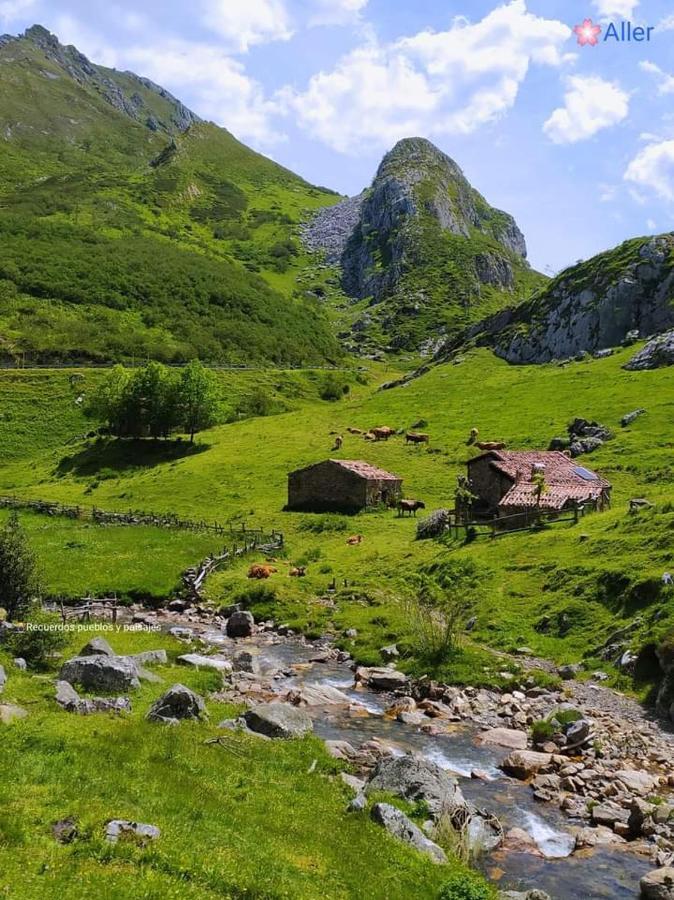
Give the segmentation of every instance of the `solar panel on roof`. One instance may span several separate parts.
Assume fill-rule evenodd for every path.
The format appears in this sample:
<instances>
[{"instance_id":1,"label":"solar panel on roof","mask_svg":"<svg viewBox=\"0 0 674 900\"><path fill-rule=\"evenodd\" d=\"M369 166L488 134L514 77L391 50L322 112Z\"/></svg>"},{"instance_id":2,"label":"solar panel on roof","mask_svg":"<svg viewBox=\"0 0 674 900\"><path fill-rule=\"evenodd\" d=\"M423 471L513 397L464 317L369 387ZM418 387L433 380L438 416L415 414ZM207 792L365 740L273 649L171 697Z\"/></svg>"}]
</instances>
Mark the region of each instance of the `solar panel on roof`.
<instances>
[{"instance_id":1,"label":"solar panel on roof","mask_svg":"<svg viewBox=\"0 0 674 900\"><path fill-rule=\"evenodd\" d=\"M577 466L573 468L574 473L586 480L590 481L594 481L598 479L598 476L593 472L581 466Z\"/></svg>"}]
</instances>

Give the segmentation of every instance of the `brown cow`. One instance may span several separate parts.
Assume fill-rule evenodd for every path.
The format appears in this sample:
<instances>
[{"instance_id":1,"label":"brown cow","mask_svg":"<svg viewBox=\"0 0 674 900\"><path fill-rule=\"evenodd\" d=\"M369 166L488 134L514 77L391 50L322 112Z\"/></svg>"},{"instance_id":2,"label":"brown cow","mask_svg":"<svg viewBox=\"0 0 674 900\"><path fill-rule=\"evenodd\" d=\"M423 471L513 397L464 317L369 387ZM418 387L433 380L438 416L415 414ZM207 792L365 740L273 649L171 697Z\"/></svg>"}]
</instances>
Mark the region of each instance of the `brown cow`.
<instances>
[{"instance_id":1,"label":"brown cow","mask_svg":"<svg viewBox=\"0 0 674 900\"><path fill-rule=\"evenodd\" d=\"M362 543L363 539L363 535L357 534L359 535L354 535L349 537L346 542L349 545L356 545Z\"/></svg>"},{"instance_id":2,"label":"brown cow","mask_svg":"<svg viewBox=\"0 0 674 900\"><path fill-rule=\"evenodd\" d=\"M296 566L290 568L289 573L289 577L302 577L306 576L306 566Z\"/></svg>"},{"instance_id":3,"label":"brown cow","mask_svg":"<svg viewBox=\"0 0 674 900\"><path fill-rule=\"evenodd\" d=\"M341 449L343 442L343 438L340 434L335 437L335 442L333 448L331 449L336 450L337 450Z\"/></svg>"},{"instance_id":4,"label":"brown cow","mask_svg":"<svg viewBox=\"0 0 674 900\"><path fill-rule=\"evenodd\" d=\"M416 518L416 513L418 509L425 509L425 503L421 501L413 499L400 499L397 504L398 512L398 516L404 516L407 512L410 516L414 515Z\"/></svg>"},{"instance_id":5,"label":"brown cow","mask_svg":"<svg viewBox=\"0 0 674 900\"><path fill-rule=\"evenodd\" d=\"M407 443L421 444L424 443L428 444L430 439L428 434L416 432L407 432L405 436L406 442Z\"/></svg>"},{"instance_id":6,"label":"brown cow","mask_svg":"<svg viewBox=\"0 0 674 900\"><path fill-rule=\"evenodd\" d=\"M498 450L505 449L507 443L503 442L490 441L484 442L476 441L475 446L479 449L483 451L493 451Z\"/></svg>"},{"instance_id":7,"label":"brown cow","mask_svg":"<svg viewBox=\"0 0 674 900\"><path fill-rule=\"evenodd\" d=\"M275 573L279 570L273 566L264 564L252 564L249 569L248 574L248 578L261 579L265 579L269 578L271 574Z\"/></svg>"},{"instance_id":8,"label":"brown cow","mask_svg":"<svg viewBox=\"0 0 674 900\"><path fill-rule=\"evenodd\" d=\"M391 436L396 434L396 430L386 426L379 426L371 429L370 433L374 436L375 440L388 440Z\"/></svg>"}]
</instances>

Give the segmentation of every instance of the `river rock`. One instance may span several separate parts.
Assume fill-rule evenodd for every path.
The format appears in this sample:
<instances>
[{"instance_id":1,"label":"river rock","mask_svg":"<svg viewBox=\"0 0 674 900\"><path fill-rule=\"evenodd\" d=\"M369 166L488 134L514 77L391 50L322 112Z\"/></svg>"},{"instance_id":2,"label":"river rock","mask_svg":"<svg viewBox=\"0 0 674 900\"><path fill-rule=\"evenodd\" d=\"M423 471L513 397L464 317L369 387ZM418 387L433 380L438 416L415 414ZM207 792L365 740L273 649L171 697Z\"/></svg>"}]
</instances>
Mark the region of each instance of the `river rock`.
<instances>
[{"instance_id":1,"label":"river rock","mask_svg":"<svg viewBox=\"0 0 674 900\"><path fill-rule=\"evenodd\" d=\"M152 705L147 715L148 721L170 724L176 724L183 719L207 719L206 707L203 698L182 684L175 684Z\"/></svg>"},{"instance_id":2,"label":"river rock","mask_svg":"<svg viewBox=\"0 0 674 900\"><path fill-rule=\"evenodd\" d=\"M251 636L255 630L255 624L253 614L246 610L235 610L227 620L226 629L227 635L232 638L247 637Z\"/></svg>"},{"instance_id":3,"label":"river rock","mask_svg":"<svg viewBox=\"0 0 674 900\"><path fill-rule=\"evenodd\" d=\"M580 850L602 845L620 844L625 843L625 839L619 836L610 828L603 825L598 825L595 827L585 827L578 830L575 837L575 850Z\"/></svg>"},{"instance_id":4,"label":"river rock","mask_svg":"<svg viewBox=\"0 0 674 900\"><path fill-rule=\"evenodd\" d=\"M244 719L249 729L268 737L287 739L301 737L313 731L313 722L306 712L294 706L277 702L271 702L253 707L245 712Z\"/></svg>"},{"instance_id":5,"label":"river rock","mask_svg":"<svg viewBox=\"0 0 674 900\"><path fill-rule=\"evenodd\" d=\"M102 656L112 657L117 656L115 652L107 641L102 637L98 636L91 639L79 652L79 656L104 655Z\"/></svg>"},{"instance_id":6,"label":"river rock","mask_svg":"<svg viewBox=\"0 0 674 900\"><path fill-rule=\"evenodd\" d=\"M327 684L304 684L300 688L290 691L288 695L288 701L297 706L308 706L341 705L349 706L353 701L350 697L335 687Z\"/></svg>"},{"instance_id":7,"label":"river rock","mask_svg":"<svg viewBox=\"0 0 674 900\"><path fill-rule=\"evenodd\" d=\"M665 867L650 872L641 878L640 883L641 896L647 900L674 900L674 867Z\"/></svg>"},{"instance_id":8,"label":"river rock","mask_svg":"<svg viewBox=\"0 0 674 900\"><path fill-rule=\"evenodd\" d=\"M425 802L431 814L436 816L446 809L466 808L466 803L456 780L438 765L428 760L406 755L404 756L385 758L379 761L366 787L367 794L377 791L383 791L395 794L412 803L419 801Z\"/></svg>"},{"instance_id":9,"label":"river rock","mask_svg":"<svg viewBox=\"0 0 674 900\"><path fill-rule=\"evenodd\" d=\"M591 811L591 817L593 822L599 825L603 825L609 827L613 827L616 822L627 824L629 819L629 811L610 801L595 805Z\"/></svg>"},{"instance_id":10,"label":"river rock","mask_svg":"<svg viewBox=\"0 0 674 900\"><path fill-rule=\"evenodd\" d=\"M28 717L28 712L23 708L14 704L0 704L0 723L5 724L9 724L13 722Z\"/></svg>"},{"instance_id":11,"label":"river rock","mask_svg":"<svg viewBox=\"0 0 674 900\"><path fill-rule=\"evenodd\" d=\"M508 831L505 835L502 848L505 851L520 853L525 853L540 857L544 857L542 852L531 835L523 829L515 827Z\"/></svg>"},{"instance_id":12,"label":"river rock","mask_svg":"<svg viewBox=\"0 0 674 900\"><path fill-rule=\"evenodd\" d=\"M648 773L643 771L623 769L616 772L615 777L632 793L641 796L645 796L653 792L657 783L656 779Z\"/></svg>"},{"instance_id":13,"label":"river rock","mask_svg":"<svg viewBox=\"0 0 674 900\"><path fill-rule=\"evenodd\" d=\"M478 735L476 740L478 744L501 746L513 750L525 750L527 746L527 736L526 732L508 728L496 727L483 732Z\"/></svg>"},{"instance_id":14,"label":"river rock","mask_svg":"<svg viewBox=\"0 0 674 900\"><path fill-rule=\"evenodd\" d=\"M404 688L408 685L409 681L408 677L402 673L392 668L370 667L359 667L356 671L356 680L365 684L376 690L391 691Z\"/></svg>"},{"instance_id":15,"label":"river rock","mask_svg":"<svg viewBox=\"0 0 674 900\"><path fill-rule=\"evenodd\" d=\"M373 806L371 813L371 818L386 829L393 836L428 856L434 863L443 864L447 862L447 858L443 850L427 837L423 833L405 814L391 804L383 803L378 803Z\"/></svg>"},{"instance_id":16,"label":"river rock","mask_svg":"<svg viewBox=\"0 0 674 900\"><path fill-rule=\"evenodd\" d=\"M232 664L234 671L246 672L250 674L260 674L260 667L259 662L256 656L248 650L242 649L235 653L232 659Z\"/></svg>"},{"instance_id":17,"label":"river rock","mask_svg":"<svg viewBox=\"0 0 674 900\"><path fill-rule=\"evenodd\" d=\"M59 678L72 684L77 684L88 690L97 690L110 693L132 689L137 689L140 685L138 668L132 660L124 657L111 657L99 655L75 657L62 665Z\"/></svg>"},{"instance_id":18,"label":"river rock","mask_svg":"<svg viewBox=\"0 0 674 900\"><path fill-rule=\"evenodd\" d=\"M330 756L334 758L350 762L357 757L358 752L352 744L344 740L328 740L324 743Z\"/></svg>"},{"instance_id":19,"label":"river rock","mask_svg":"<svg viewBox=\"0 0 674 900\"><path fill-rule=\"evenodd\" d=\"M161 834L160 829L155 826L147 824L133 822L126 820L113 820L106 823L105 837L108 842L113 843L117 843L120 838L126 835L132 835L142 845L159 838Z\"/></svg>"},{"instance_id":20,"label":"river rock","mask_svg":"<svg viewBox=\"0 0 674 900\"><path fill-rule=\"evenodd\" d=\"M586 719L581 719L570 724L565 731L566 743L569 748L578 747L585 743L590 736L592 729L591 723Z\"/></svg>"},{"instance_id":21,"label":"river rock","mask_svg":"<svg viewBox=\"0 0 674 900\"><path fill-rule=\"evenodd\" d=\"M532 776L537 774L540 770L550 765L552 758L552 754L523 750L516 750L507 756L501 765L502 770L507 774L519 779L525 780Z\"/></svg>"},{"instance_id":22,"label":"river rock","mask_svg":"<svg viewBox=\"0 0 674 900\"><path fill-rule=\"evenodd\" d=\"M200 668L212 669L224 673L229 673L232 669L232 665L230 661L221 657L212 657L194 653L190 653L178 657L177 662L184 665Z\"/></svg>"}]
</instances>

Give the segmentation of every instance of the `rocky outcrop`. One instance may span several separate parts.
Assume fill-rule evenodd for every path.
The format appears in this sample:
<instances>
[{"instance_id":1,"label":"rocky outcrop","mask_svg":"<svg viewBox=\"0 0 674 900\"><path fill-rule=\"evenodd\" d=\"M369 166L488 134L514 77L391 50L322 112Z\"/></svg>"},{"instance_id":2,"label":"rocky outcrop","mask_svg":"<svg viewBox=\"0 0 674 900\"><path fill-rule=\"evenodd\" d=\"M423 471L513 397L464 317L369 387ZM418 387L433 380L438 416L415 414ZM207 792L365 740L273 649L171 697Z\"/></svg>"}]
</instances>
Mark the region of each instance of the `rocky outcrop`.
<instances>
[{"instance_id":1,"label":"rocky outcrop","mask_svg":"<svg viewBox=\"0 0 674 900\"><path fill-rule=\"evenodd\" d=\"M80 715L87 715L97 712L131 712L131 703L128 697L106 698L81 698L69 682L65 681L58 681L56 685L56 693L55 698L58 705L66 711L76 713Z\"/></svg>"},{"instance_id":2,"label":"rocky outcrop","mask_svg":"<svg viewBox=\"0 0 674 900\"><path fill-rule=\"evenodd\" d=\"M629 370L645 370L674 365L674 329L652 338L640 351L638 351L624 367Z\"/></svg>"},{"instance_id":3,"label":"rocky outcrop","mask_svg":"<svg viewBox=\"0 0 674 900\"><path fill-rule=\"evenodd\" d=\"M584 353L593 353L670 329L674 326L674 233L667 233L656 237L635 239L563 271L545 288L528 301L499 313L468 329L463 338L493 347L497 354L512 363L539 363L572 358ZM628 366L635 368L647 368L668 363L674 341L663 337L636 355Z\"/></svg>"},{"instance_id":4,"label":"rocky outcrop","mask_svg":"<svg viewBox=\"0 0 674 900\"><path fill-rule=\"evenodd\" d=\"M243 717L247 726L250 730L271 738L282 738L287 739L301 737L313 731L313 722L306 712L296 707L277 702L261 704L247 711Z\"/></svg>"},{"instance_id":5,"label":"rocky outcrop","mask_svg":"<svg viewBox=\"0 0 674 900\"><path fill-rule=\"evenodd\" d=\"M408 755L383 759L379 762L365 789L366 794L381 791L392 793L412 803L421 801L426 804L431 814L437 816L445 809L452 810L458 807L465 808L466 803L456 780L437 764L424 759L419 759Z\"/></svg>"}]
</instances>

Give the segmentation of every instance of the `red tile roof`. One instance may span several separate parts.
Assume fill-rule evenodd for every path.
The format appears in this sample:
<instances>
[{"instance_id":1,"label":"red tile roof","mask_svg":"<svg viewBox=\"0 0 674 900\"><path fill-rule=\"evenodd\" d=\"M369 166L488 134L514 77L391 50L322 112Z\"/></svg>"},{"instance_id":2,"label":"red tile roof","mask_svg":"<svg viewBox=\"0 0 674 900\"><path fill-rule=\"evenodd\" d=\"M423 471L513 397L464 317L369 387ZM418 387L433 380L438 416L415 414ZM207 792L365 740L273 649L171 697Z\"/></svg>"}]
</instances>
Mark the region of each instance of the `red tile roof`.
<instances>
[{"instance_id":1,"label":"red tile roof","mask_svg":"<svg viewBox=\"0 0 674 900\"><path fill-rule=\"evenodd\" d=\"M499 507L532 507L538 504L544 508L560 509L570 500L578 501L597 500L604 490L612 486L603 478L560 451L500 451L487 451L469 462L490 457L492 466L513 480L514 484L501 499ZM533 466L543 466L546 487L538 502L536 485L532 479Z\"/></svg>"},{"instance_id":2,"label":"red tile roof","mask_svg":"<svg viewBox=\"0 0 674 900\"><path fill-rule=\"evenodd\" d=\"M353 460L331 459L330 462L356 474L359 476L369 480L377 480L402 481L399 477L382 469L361 460Z\"/></svg>"}]
</instances>

